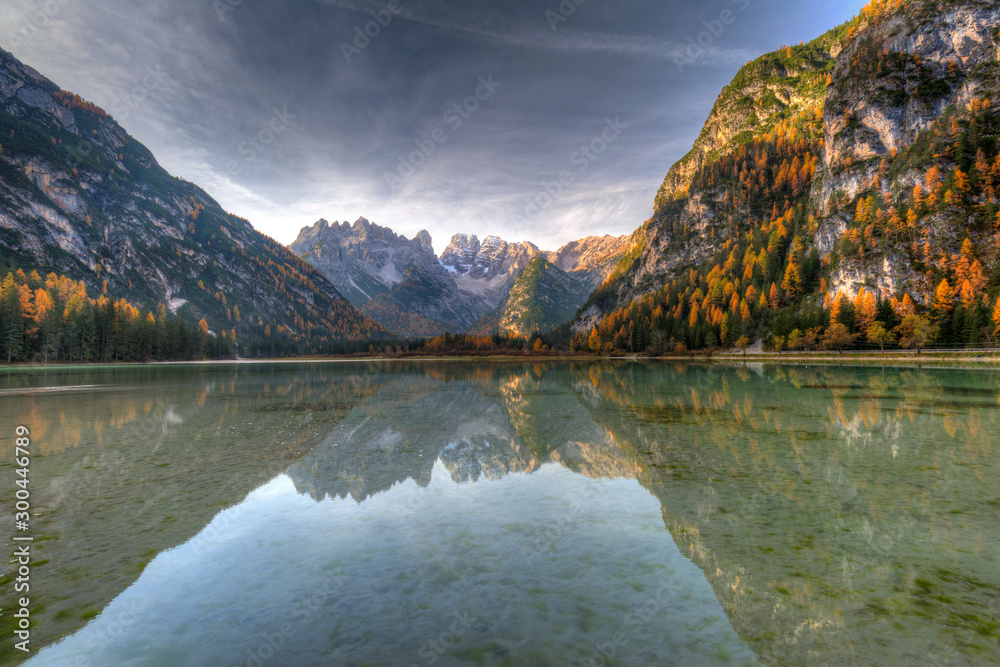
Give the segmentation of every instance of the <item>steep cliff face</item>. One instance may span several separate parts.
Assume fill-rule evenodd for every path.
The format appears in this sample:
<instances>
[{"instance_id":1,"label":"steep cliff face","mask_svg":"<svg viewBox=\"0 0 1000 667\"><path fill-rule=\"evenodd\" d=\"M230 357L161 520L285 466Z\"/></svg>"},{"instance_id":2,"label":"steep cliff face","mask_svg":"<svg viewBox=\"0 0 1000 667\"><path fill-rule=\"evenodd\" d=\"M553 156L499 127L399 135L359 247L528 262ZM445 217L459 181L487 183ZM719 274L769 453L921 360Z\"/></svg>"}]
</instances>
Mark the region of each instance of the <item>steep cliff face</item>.
<instances>
[{"instance_id":1,"label":"steep cliff face","mask_svg":"<svg viewBox=\"0 0 1000 667\"><path fill-rule=\"evenodd\" d=\"M495 310L477 321L471 329L472 333L488 335L498 332L519 336L528 336L536 332L545 332L571 320L590 292L590 281L585 273L570 274L560 269L542 257L536 255L519 274L507 297Z\"/></svg>"},{"instance_id":2,"label":"steep cliff face","mask_svg":"<svg viewBox=\"0 0 1000 667\"><path fill-rule=\"evenodd\" d=\"M423 230L412 240L396 235L391 229L375 225L363 218L352 225L322 221L303 229L290 247L293 252L317 268L344 294L367 315L395 333L414 336L427 336L467 330L475 320L493 309L505 298L518 273L538 251L532 244L510 244L496 237L489 237L482 243L474 236L456 235L440 259L435 256L430 235Z\"/></svg>"},{"instance_id":3,"label":"steep cliff face","mask_svg":"<svg viewBox=\"0 0 1000 667\"><path fill-rule=\"evenodd\" d=\"M814 243L822 256L839 251L840 258L830 277L830 293L840 292L853 298L862 286L895 295L904 291L918 302L927 303L936 283L915 265L924 252L913 252L913 242L932 244L935 256L959 254L963 237L971 236L990 264L995 263L995 253L989 252L991 234L968 228L966 211L917 211L911 242L884 242L880 253L856 253L841 242L858 223L856 202L874 194L886 210L895 202L897 217L905 204L900 195L911 194L915 185L932 197L936 186L924 177L933 166L945 177L957 167L965 174L974 173L977 147L969 148L979 137L965 137L966 146L953 150L939 139L956 132L982 134L982 130L962 123L988 124L998 93L998 31L1000 8L993 2L954 2L940 10L927 3L915 2L887 7L862 17L837 62L824 111L824 147L811 202L820 220ZM927 152L926 146L936 143L944 150ZM983 205L994 197L984 192Z\"/></svg>"},{"instance_id":4,"label":"steep cliff face","mask_svg":"<svg viewBox=\"0 0 1000 667\"><path fill-rule=\"evenodd\" d=\"M610 274L618 262L631 245L630 235L616 237L606 235L587 237L567 244L555 252L545 253L545 258L559 269L587 282L592 290L602 283Z\"/></svg>"},{"instance_id":5,"label":"steep cliff face","mask_svg":"<svg viewBox=\"0 0 1000 667\"><path fill-rule=\"evenodd\" d=\"M535 245L527 242L509 243L496 236L488 236L481 243L475 235L456 234L440 257L442 265L452 268L457 275L474 279L492 280L498 277L510 278L516 275L540 250Z\"/></svg>"},{"instance_id":6,"label":"steep cliff face","mask_svg":"<svg viewBox=\"0 0 1000 667\"><path fill-rule=\"evenodd\" d=\"M833 53L839 53L842 28L830 32L811 42L765 55L745 66L722 92L691 151L671 168L656 196L654 216L631 236L619 261L608 274L607 282L595 292L574 327L579 331L589 329L608 311L627 304L636 297L656 289L678 272L707 260L735 227L730 220L761 215L760 206L734 201L724 183L702 178L703 172L726 158L733 159L750 143L790 121L804 124L821 116L828 78L834 67Z\"/></svg>"},{"instance_id":7,"label":"steep cliff face","mask_svg":"<svg viewBox=\"0 0 1000 667\"><path fill-rule=\"evenodd\" d=\"M827 75L833 68L833 58L840 52L843 29L834 30L807 44L780 50L760 57L740 70L731 83L723 89L691 151L671 167L656 197L657 214L663 215L668 202L686 196L696 172L731 153L748 140L769 130L782 119L814 111L822 106L826 90Z\"/></svg>"},{"instance_id":8,"label":"steep cliff face","mask_svg":"<svg viewBox=\"0 0 1000 667\"><path fill-rule=\"evenodd\" d=\"M871 317L854 319L853 307L879 311L889 326L917 308L933 308L949 343L945 318L954 312L969 341L982 340L989 315L991 286L1000 282L996 227L1000 170L992 170L998 153L1000 6L978 0L938 3L922 0L877 0L855 19L808 44L784 48L746 65L721 95L692 151L672 167L657 197L654 216L632 236L631 246L573 323L578 334L601 326L602 338L645 345L649 333L691 345L730 344L741 334L763 337L797 328L821 328L833 317L863 336ZM638 320L643 332L619 335L621 324Z\"/></svg>"},{"instance_id":9,"label":"steep cliff face","mask_svg":"<svg viewBox=\"0 0 1000 667\"><path fill-rule=\"evenodd\" d=\"M253 322L301 340L367 337L386 333L354 309L320 273L277 243L255 231L248 222L227 213L202 190L165 172L146 148L134 140L102 110L61 89L7 53L0 50L0 260L8 266L66 275L87 284L91 293L124 298L153 311L162 302L196 323L203 316L214 331L237 329L237 336ZM233 315L236 306L243 319Z\"/></svg>"},{"instance_id":10,"label":"steep cliff face","mask_svg":"<svg viewBox=\"0 0 1000 667\"><path fill-rule=\"evenodd\" d=\"M429 236L425 231L412 240L397 235L390 229L373 224L363 217L352 224L335 222L331 225L322 219L310 227L303 228L297 238L289 247L296 254L320 270L352 304L359 308L369 301L381 295L389 294L393 287L402 282L407 267L416 262L433 263L435 259Z\"/></svg>"}]
</instances>

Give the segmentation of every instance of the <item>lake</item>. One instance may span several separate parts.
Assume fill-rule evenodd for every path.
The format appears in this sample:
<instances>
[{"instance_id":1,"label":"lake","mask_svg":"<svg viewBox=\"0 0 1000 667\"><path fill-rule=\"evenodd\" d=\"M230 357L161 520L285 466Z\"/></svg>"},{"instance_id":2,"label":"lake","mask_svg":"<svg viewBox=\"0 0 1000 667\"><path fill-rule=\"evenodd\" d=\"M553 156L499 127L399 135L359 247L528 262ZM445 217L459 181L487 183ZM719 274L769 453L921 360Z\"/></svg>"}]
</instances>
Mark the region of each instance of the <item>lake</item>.
<instances>
[{"instance_id":1,"label":"lake","mask_svg":"<svg viewBox=\"0 0 1000 667\"><path fill-rule=\"evenodd\" d=\"M403 665L607 665L998 664L1000 648L1000 372L983 370L650 362L388 362L288 363L7 370L0 378L0 432L10 444L16 425L30 427L32 440L32 653L27 659L11 645L15 596L9 572L0 591L4 639L0 663L38 666L109 665ZM10 446L4 460L3 528L13 535L14 459Z\"/></svg>"}]
</instances>

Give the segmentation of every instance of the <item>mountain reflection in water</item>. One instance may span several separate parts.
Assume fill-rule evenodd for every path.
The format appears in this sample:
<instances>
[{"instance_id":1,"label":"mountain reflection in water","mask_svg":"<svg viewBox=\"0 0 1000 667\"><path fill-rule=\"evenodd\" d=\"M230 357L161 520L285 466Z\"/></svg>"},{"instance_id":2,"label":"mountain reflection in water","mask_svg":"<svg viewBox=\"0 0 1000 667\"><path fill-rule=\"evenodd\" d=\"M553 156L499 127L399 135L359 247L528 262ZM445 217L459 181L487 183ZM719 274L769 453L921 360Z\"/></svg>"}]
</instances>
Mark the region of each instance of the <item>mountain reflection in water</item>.
<instances>
[{"instance_id":1,"label":"mountain reflection in water","mask_svg":"<svg viewBox=\"0 0 1000 667\"><path fill-rule=\"evenodd\" d=\"M82 629L39 654L28 664L123 664L381 664L720 664L809 662L987 664L999 657L1000 568L997 562L998 396L1000 385L992 372L665 364L455 364L340 364L189 371L176 377L176 393L161 382L157 454L175 465L185 453L176 443L198 431L200 453L216 459L219 471L195 473L195 492L173 534L187 538L160 545L142 575L104 562L91 576L129 586ZM102 393L76 425L76 443L44 459L54 480L142 478L151 470L129 456L127 413L140 422L149 398L137 387L119 396L110 416ZM100 506L103 521L122 521L97 498L50 508L56 525L91 531L85 512ZM59 413L59 395L24 395L21 408L43 421ZM55 568L63 599L78 606L95 593ZM78 466L78 450L118 466ZM45 543L52 565L68 555L55 540Z\"/></svg>"}]
</instances>

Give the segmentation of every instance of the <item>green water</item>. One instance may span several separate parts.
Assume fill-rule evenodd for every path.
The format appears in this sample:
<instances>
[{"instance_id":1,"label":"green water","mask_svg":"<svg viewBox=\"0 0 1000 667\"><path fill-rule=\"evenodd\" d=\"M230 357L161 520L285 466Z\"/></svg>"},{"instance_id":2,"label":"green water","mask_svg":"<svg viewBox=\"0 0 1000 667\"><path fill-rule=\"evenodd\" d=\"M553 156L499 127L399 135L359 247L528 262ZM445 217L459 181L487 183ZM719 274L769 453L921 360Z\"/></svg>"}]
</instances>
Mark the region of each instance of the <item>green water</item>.
<instances>
[{"instance_id":1,"label":"green water","mask_svg":"<svg viewBox=\"0 0 1000 667\"><path fill-rule=\"evenodd\" d=\"M0 377L0 432L10 445L17 424L30 427L35 455L31 468L35 561L32 574L32 665L564 665L865 664L954 665L1000 664L1000 376L995 371L652 363L400 363L396 362L145 367L10 371ZM0 593L0 664L24 662L11 637L12 582L5 576ZM1 467L3 534L13 534L13 451Z\"/></svg>"}]
</instances>

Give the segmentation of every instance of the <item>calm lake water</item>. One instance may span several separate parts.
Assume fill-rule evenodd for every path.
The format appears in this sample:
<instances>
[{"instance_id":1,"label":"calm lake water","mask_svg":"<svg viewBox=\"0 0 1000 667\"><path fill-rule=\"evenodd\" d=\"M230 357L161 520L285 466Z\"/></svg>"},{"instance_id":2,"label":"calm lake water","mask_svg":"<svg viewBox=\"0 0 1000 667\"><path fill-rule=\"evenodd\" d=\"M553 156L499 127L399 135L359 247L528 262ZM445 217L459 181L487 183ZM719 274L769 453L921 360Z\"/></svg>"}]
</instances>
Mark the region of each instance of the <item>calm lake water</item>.
<instances>
[{"instance_id":1,"label":"calm lake water","mask_svg":"<svg viewBox=\"0 0 1000 667\"><path fill-rule=\"evenodd\" d=\"M868 664L953 665L1000 664L1000 375L996 371L656 363L407 363L402 362L141 367L11 371L0 376L0 432L7 443L19 423L32 429L35 560L32 576L33 653L24 664L38 666L585 665ZM2 529L13 534L13 456L4 455ZM25 658L12 648L10 617L4 614L0 664L17 664ZM0 606L12 610L16 594L5 576Z\"/></svg>"}]
</instances>

